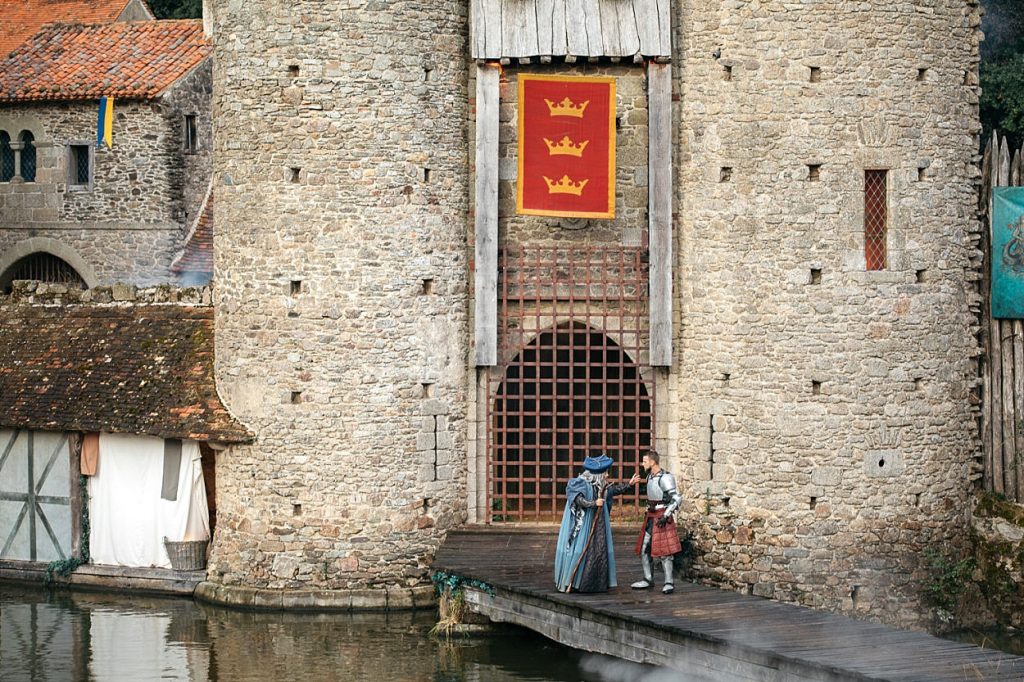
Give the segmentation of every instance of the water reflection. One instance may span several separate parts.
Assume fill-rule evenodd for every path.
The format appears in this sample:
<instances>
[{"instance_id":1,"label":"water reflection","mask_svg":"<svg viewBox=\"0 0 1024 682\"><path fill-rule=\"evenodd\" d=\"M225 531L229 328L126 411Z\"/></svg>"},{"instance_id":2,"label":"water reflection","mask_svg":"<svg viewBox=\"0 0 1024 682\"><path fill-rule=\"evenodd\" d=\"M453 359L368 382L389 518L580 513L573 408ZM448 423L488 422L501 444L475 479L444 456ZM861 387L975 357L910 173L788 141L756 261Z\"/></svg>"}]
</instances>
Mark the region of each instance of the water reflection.
<instances>
[{"instance_id":1,"label":"water reflection","mask_svg":"<svg viewBox=\"0 0 1024 682\"><path fill-rule=\"evenodd\" d=\"M345 614L259 613L236 611L178 599L52 591L0 584L0 678L5 682L63 680L179 680L192 682L290 680L479 682L488 681L607 681L606 668L576 652L520 629L503 629L490 636L456 639L450 644L439 643L426 635L434 620L433 613Z\"/></svg>"}]
</instances>

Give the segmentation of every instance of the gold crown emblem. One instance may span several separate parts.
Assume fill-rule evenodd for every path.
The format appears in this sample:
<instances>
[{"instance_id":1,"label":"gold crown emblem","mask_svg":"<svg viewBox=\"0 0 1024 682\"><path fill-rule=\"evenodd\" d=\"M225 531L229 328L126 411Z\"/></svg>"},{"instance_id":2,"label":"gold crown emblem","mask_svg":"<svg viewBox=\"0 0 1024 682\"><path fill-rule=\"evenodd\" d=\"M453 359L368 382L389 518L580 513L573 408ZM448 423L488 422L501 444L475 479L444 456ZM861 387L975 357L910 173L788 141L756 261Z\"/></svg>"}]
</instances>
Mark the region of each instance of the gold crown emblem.
<instances>
[{"instance_id":1,"label":"gold crown emblem","mask_svg":"<svg viewBox=\"0 0 1024 682\"><path fill-rule=\"evenodd\" d=\"M549 108L550 116L566 116L570 117L583 118L585 109L589 105L589 100L583 102L577 106L567 95L562 101L557 104L548 99L544 100Z\"/></svg>"},{"instance_id":2,"label":"gold crown emblem","mask_svg":"<svg viewBox=\"0 0 1024 682\"><path fill-rule=\"evenodd\" d=\"M590 180L586 179L578 182L573 181L565 174L559 181L555 182L546 176L542 176L548 188L549 194L565 194L581 196L583 190Z\"/></svg>"},{"instance_id":3,"label":"gold crown emblem","mask_svg":"<svg viewBox=\"0 0 1024 682\"><path fill-rule=\"evenodd\" d=\"M546 138L543 139L549 150L549 156L560 155L565 155L578 157L582 157L583 152L590 140L585 140L579 143L573 143L568 136L564 136L557 144Z\"/></svg>"}]
</instances>

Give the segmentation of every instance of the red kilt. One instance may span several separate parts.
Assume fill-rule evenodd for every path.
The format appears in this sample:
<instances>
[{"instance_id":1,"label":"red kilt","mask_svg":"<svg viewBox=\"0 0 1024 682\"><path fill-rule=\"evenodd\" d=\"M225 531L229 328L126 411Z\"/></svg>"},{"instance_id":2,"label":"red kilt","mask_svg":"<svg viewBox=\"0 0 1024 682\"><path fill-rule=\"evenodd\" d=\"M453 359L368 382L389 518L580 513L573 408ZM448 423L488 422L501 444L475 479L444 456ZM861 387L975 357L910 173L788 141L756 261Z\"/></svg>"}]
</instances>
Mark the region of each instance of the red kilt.
<instances>
[{"instance_id":1,"label":"red kilt","mask_svg":"<svg viewBox=\"0 0 1024 682\"><path fill-rule=\"evenodd\" d=\"M674 520L669 516L668 523L661 527L656 523L664 514L663 508L647 512L636 543L635 552L638 556L642 551L643 541L646 528L649 521L652 525L651 557L657 557L671 556L681 551L682 547Z\"/></svg>"}]
</instances>

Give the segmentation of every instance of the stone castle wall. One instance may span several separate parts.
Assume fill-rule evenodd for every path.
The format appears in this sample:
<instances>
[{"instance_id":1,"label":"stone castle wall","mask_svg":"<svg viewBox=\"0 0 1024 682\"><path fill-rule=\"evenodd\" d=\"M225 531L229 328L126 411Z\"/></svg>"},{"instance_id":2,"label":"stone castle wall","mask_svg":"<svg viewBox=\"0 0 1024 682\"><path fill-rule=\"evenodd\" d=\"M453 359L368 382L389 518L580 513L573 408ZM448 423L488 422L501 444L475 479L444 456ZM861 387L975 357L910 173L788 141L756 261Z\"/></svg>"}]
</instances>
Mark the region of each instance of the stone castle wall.
<instances>
[{"instance_id":1,"label":"stone castle wall","mask_svg":"<svg viewBox=\"0 0 1024 682\"><path fill-rule=\"evenodd\" d=\"M657 395L657 443L684 484L683 523L697 532L699 576L746 592L908 625L919 624L920 553L925 546L961 544L977 445L972 397L976 384L978 273L976 238L978 5L960 0L938 0L925 13L909 5L831 2L805 5L719 4L685 0L674 7L675 357L672 370L651 372ZM483 467L486 393L470 390L467 274L472 137L465 4L247 3L220 1L214 7L217 233L218 378L227 403L259 435L256 445L229 450L218 458L219 522L210 578L225 584L294 588L411 584L421 579L443 530L465 519L467 466ZM501 90L500 204L503 243L642 243L647 220L644 67L603 64L508 67ZM557 221L514 217L515 74L519 70L619 77L619 209L616 221L561 225ZM865 271L863 194L866 169L888 170L888 263L885 271Z\"/></svg>"},{"instance_id":2,"label":"stone castle wall","mask_svg":"<svg viewBox=\"0 0 1024 682\"><path fill-rule=\"evenodd\" d=\"M955 0L931 3L927 13L912 5L829 2L810 5L718 5L685 1L676 23L677 73L677 365L672 379L679 427L678 460L688 492L687 522L698 529L703 576L755 594L912 625L917 624L923 547L962 544L975 454L979 451L972 391L977 383L977 320L969 308L979 300L976 202L978 148L977 85L979 4ZM864 169L888 169L888 265L884 271L866 272L864 252Z\"/></svg>"},{"instance_id":3,"label":"stone castle wall","mask_svg":"<svg viewBox=\"0 0 1024 682\"><path fill-rule=\"evenodd\" d=\"M459 2L363 3L258 3L212 2L215 47L215 183L217 218L215 266L219 387L228 406L259 436L255 445L231 449L218 457L218 526L209 577L224 584L290 589L412 585L423 581L442 533L465 520L465 394L467 342L467 133L466 4Z\"/></svg>"}]
</instances>

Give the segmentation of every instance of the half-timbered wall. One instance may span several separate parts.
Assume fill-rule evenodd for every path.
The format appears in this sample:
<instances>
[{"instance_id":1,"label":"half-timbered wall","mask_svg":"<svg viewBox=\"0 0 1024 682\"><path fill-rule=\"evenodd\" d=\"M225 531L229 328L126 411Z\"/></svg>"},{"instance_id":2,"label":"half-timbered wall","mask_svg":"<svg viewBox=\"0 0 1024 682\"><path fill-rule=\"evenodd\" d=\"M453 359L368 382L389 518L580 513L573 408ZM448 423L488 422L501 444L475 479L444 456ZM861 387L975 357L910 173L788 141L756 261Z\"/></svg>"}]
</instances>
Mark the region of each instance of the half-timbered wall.
<instances>
[{"instance_id":1,"label":"half-timbered wall","mask_svg":"<svg viewBox=\"0 0 1024 682\"><path fill-rule=\"evenodd\" d=\"M72 481L72 465L69 435L65 433L19 430L0 430L0 559L46 562L72 557L73 539L72 487L77 485L77 480Z\"/></svg>"}]
</instances>

